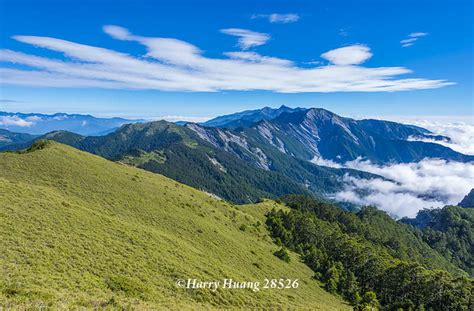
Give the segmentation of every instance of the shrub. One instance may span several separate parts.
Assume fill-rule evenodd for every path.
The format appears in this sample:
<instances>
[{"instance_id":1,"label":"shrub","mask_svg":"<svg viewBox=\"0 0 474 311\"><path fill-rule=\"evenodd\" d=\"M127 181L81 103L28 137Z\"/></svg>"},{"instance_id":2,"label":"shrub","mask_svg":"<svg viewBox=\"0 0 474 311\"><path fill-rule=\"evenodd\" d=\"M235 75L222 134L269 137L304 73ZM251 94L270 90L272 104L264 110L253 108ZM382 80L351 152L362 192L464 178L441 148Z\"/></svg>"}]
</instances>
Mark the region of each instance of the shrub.
<instances>
[{"instance_id":1,"label":"shrub","mask_svg":"<svg viewBox=\"0 0 474 311\"><path fill-rule=\"evenodd\" d=\"M290 257L286 249L282 248L281 249L276 251L274 254L277 257L286 262L290 262Z\"/></svg>"}]
</instances>

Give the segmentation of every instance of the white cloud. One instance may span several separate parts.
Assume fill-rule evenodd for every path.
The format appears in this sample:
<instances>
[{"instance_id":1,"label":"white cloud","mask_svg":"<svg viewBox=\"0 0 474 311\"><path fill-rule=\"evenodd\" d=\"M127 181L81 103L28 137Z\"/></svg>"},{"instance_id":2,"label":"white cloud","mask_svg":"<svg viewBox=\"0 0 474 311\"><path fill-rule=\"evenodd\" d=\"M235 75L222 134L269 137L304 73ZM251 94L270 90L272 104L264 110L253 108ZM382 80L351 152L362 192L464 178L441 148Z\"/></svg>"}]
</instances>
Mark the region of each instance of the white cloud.
<instances>
[{"instance_id":1,"label":"white cloud","mask_svg":"<svg viewBox=\"0 0 474 311\"><path fill-rule=\"evenodd\" d=\"M414 217L420 209L427 208L441 207L445 205L459 203L462 199L474 186L474 163L465 163L433 159L425 159L416 163L391 164L383 166L376 165L368 161L359 159L342 164L338 164L333 167L343 167L366 171L379 175L388 180L378 178L372 179L360 179L348 176L345 177L346 186L344 190L335 194L335 199L362 205L373 205L397 217ZM315 160L316 164L331 166L331 161L323 160Z\"/></svg>"},{"instance_id":2,"label":"white cloud","mask_svg":"<svg viewBox=\"0 0 474 311\"><path fill-rule=\"evenodd\" d=\"M29 116L24 120L31 122L37 122L42 120L43 119L39 116Z\"/></svg>"},{"instance_id":3,"label":"white cloud","mask_svg":"<svg viewBox=\"0 0 474 311\"><path fill-rule=\"evenodd\" d=\"M416 38L408 38L410 39L405 39L400 41L400 43L409 43L413 42L417 40Z\"/></svg>"},{"instance_id":4,"label":"white cloud","mask_svg":"<svg viewBox=\"0 0 474 311\"><path fill-rule=\"evenodd\" d=\"M292 23L298 21L300 17L299 16L298 14L277 14L273 13L275 14L270 14L268 18L271 23Z\"/></svg>"},{"instance_id":5,"label":"white cloud","mask_svg":"<svg viewBox=\"0 0 474 311\"><path fill-rule=\"evenodd\" d=\"M300 18L301 17L297 14L292 13L284 14L273 13L271 14L256 14L252 15L252 19L260 18L264 18L266 19L271 23L283 23L281 24L292 23L297 22Z\"/></svg>"},{"instance_id":6,"label":"white cloud","mask_svg":"<svg viewBox=\"0 0 474 311\"><path fill-rule=\"evenodd\" d=\"M211 92L231 90L262 90L285 93L316 92L387 92L437 88L453 84L445 80L434 80L419 78L400 78L396 76L412 73L409 69L402 67L366 67L358 65L372 56L370 49L362 45L349 46L327 52L320 56L332 62L330 65L298 66L290 60L245 51L235 52L225 52L223 58L213 58L204 56L202 51L193 44L173 38L160 38L136 36L125 29L117 26L105 26L104 31L117 39L140 44L147 48L146 56L134 56L105 48L81 44L65 40L48 37L26 36L14 36L17 41L64 54L64 58L42 57L10 50L0 50L0 61L11 65L0 68L1 84L27 86L123 89L201 92ZM226 29L227 33L236 35L243 40L242 47L247 48L266 42L268 38L261 34L239 29ZM13 68L11 64L18 65L25 68Z\"/></svg>"},{"instance_id":7,"label":"white cloud","mask_svg":"<svg viewBox=\"0 0 474 311\"><path fill-rule=\"evenodd\" d=\"M342 168L343 166L343 165L333 161L329 159L324 159L320 157L316 157L316 155L310 162L320 166L324 166L336 168Z\"/></svg>"},{"instance_id":8,"label":"white cloud","mask_svg":"<svg viewBox=\"0 0 474 311\"><path fill-rule=\"evenodd\" d=\"M402 47L407 47L411 46L420 38L428 35L428 33L422 32L415 32L409 34L407 39L404 39L400 41Z\"/></svg>"},{"instance_id":9,"label":"white cloud","mask_svg":"<svg viewBox=\"0 0 474 311\"><path fill-rule=\"evenodd\" d=\"M225 34L234 36L239 37L238 42L238 46L244 50L250 49L250 48L262 45L266 43L271 38L268 34L256 32L244 29L234 28L229 28L225 29L221 29L221 32Z\"/></svg>"},{"instance_id":10,"label":"white cloud","mask_svg":"<svg viewBox=\"0 0 474 311\"><path fill-rule=\"evenodd\" d=\"M428 33L422 32L413 32L415 33L411 33L407 36L414 38L426 36L428 35Z\"/></svg>"},{"instance_id":11,"label":"white cloud","mask_svg":"<svg viewBox=\"0 0 474 311\"><path fill-rule=\"evenodd\" d=\"M128 40L134 37L133 36L133 35L126 29L122 27L113 25L107 25L103 27L103 31L108 34L112 37L116 39L123 40Z\"/></svg>"},{"instance_id":12,"label":"white cloud","mask_svg":"<svg viewBox=\"0 0 474 311\"><path fill-rule=\"evenodd\" d=\"M292 62L290 61L278 58L272 57L263 56L257 53L253 52L226 52L223 54L233 59L250 62L257 63L262 63L280 65L284 65L288 66L292 65Z\"/></svg>"},{"instance_id":13,"label":"white cloud","mask_svg":"<svg viewBox=\"0 0 474 311\"><path fill-rule=\"evenodd\" d=\"M419 138L409 138L413 140L436 143L450 148L454 150L465 154L474 155L474 124L470 124L463 122L450 122L446 123L440 122L435 122L426 120L412 121L406 123L408 123L428 129L435 135L440 135L449 137L450 141L442 141L426 138L421 139Z\"/></svg>"},{"instance_id":14,"label":"white cloud","mask_svg":"<svg viewBox=\"0 0 474 311\"><path fill-rule=\"evenodd\" d=\"M415 217L418 211L425 208L438 208L444 206L444 202L428 199L424 199L415 193L407 192L400 189L398 185L394 183L380 179L374 179L370 180L364 179L358 179L346 176L345 178L346 186L344 190L335 194L335 199L340 201L353 203L362 206L374 206L385 211L390 215L397 218L406 217ZM361 193L360 191L369 193Z\"/></svg>"},{"instance_id":15,"label":"white cloud","mask_svg":"<svg viewBox=\"0 0 474 311\"><path fill-rule=\"evenodd\" d=\"M58 121L62 121L70 118L66 115L58 115L60 116L56 116L51 119Z\"/></svg>"},{"instance_id":16,"label":"white cloud","mask_svg":"<svg viewBox=\"0 0 474 311\"><path fill-rule=\"evenodd\" d=\"M336 65L356 65L360 64L364 62L368 59L372 57L372 54L367 46L361 45L351 45L353 46L348 46L332 50L325 53L321 55L321 57L328 60Z\"/></svg>"},{"instance_id":17,"label":"white cloud","mask_svg":"<svg viewBox=\"0 0 474 311\"><path fill-rule=\"evenodd\" d=\"M11 116L0 116L0 126L3 126L7 128L10 126L28 127L32 125L34 123L30 120L26 120L19 117L15 115Z\"/></svg>"}]
</instances>

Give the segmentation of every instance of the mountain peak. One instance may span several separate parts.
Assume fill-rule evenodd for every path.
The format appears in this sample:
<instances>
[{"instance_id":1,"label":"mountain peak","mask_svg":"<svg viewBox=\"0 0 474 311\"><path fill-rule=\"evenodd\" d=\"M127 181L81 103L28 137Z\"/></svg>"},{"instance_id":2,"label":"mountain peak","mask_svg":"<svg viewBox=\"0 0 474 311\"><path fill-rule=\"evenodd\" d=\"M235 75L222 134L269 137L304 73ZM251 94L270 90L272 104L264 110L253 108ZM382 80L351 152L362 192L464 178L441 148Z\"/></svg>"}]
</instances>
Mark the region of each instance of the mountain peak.
<instances>
[{"instance_id":1,"label":"mountain peak","mask_svg":"<svg viewBox=\"0 0 474 311\"><path fill-rule=\"evenodd\" d=\"M472 189L463 199L458 205L458 206L466 208L474 207L474 189Z\"/></svg>"},{"instance_id":2,"label":"mountain peak","mask_svg":"<svg viewBox=\"0 0 474 311\"><path fill-rule=\"evenodd\" d=\"M244 126L245 127L251 126L263 120L272 120L284 113L290 113L298 111L306 110L302 108L291 108L283 105L278 108L272 108L267 106L260 109L252 110L248 110L228 115L220 116L200 124L208 127L212 127L227 128L233 129Z\"/></svg>"},{"instance_id":3,"label":"mountain peak","mask_svg":"<svg viewBox=\"0 0 474 311\"><path fill-rule=\"evenodd\" d=\"M305 113L306 119L312 121L327 121L331 120L337 123L340 123L347 119L332 112L323 108L309 108Z\"/></svg>"},{"instance_id":4,"label":"mountain peak","mask_svg":"<svg viewBox=\"0 0 474 311\"><path fill-rule=\"evenodd\" d=\"M274 111L275 109L268 106L264 106L266 107L260 108L262 109L250 110L254 112L259 111L266 111L271 112L269 111Z\"/></svg>"},{"instance_id":5,"label":"mountain peak","mask_svg":"<svg viewBox=\"0 0 474 311\"><path fill-rule=\"evenodd\" d=\"M104 133L108 133L118 128L123 124L141 122L145 120L136 120L120 118L105 118L95 117L91 115L74 114L70 114L62 112L58 112L53 114L29 113L9 112L0 111L0 116L8 118L14 118L15 122L7 125L0 125L2 127L14 132L21 133L26 133L36 135L40 135L54 131L61 130L65 130L77 133L83 135L101 135Z\"/></svg>"},{"instance_id":6,"label":"mountain peak","mask_svg":"<svg viewBox=\"0 0 474 311\"><path fill-rule=\"evenodd\" d=\"M297 108L298 110L292 110L287 112L283 112L277 117L275 119L276 122L296 124L302 123L306 121L310 122L323 121L327 121L336 118L339 120L343 118L325 109L321 108L311 108L307 109Z\"/></svg>"}]
</instances>

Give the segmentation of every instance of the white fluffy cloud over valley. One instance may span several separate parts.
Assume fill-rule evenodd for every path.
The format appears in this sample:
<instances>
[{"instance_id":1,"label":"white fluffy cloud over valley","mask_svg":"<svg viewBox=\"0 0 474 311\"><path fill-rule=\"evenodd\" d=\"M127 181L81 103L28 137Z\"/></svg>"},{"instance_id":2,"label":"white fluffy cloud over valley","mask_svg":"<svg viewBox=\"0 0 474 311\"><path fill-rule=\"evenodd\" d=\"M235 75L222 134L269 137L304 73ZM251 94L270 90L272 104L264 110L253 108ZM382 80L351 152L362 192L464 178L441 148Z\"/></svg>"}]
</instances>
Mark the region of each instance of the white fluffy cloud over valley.
<instances>
[{"instance_id":1,"label":"white fluffy cloud over valley","mask_svg":"<svg viewBox=\"0 0 474 311\"><path fill-rule=\"evenodd\" d=\"M366 171L386 178L360 179L348 176L344 178L346 185L344 190L335 194L334 198L341 201L345 201L360 205L373 205L396 217L414 217L418 211L424 208L434 208L452 204L456 205L474 186L474 163L464 163L434 159L425 159L416 163L393 164L381 166L360 159L340 165L328 160L316 159L312 162L321 165L330 166L339 168L343 167Z\"/></svg>"},{"instance_id":2,"label":"white fluffy cloud over valley","mask_svg":"<svg viewBox=\"0 0 474 311\"><path fill-rule=\"evenodd\" d=\"M271 36L267 34L239 28L227 28L220 31L226 35L236 36L237 46L240 50L223 52L221 57L205 57L205 52L193 44L174 38L146 37L135 35L125 28L110 25L104 27L104 32L116 40L124 41L124 47L129 44L139 44L146 48L146 55L133 55L106 48L82 44L71 41L49 37L31 36L13 36L14 40L35 47L55 52L61 53L63 57L39 56L6 49L0 50L0 67L1 83L7 85L51 87L97 88L202 92L263 90L284 93L319 92L387 92L439 88L454 83L440 79L430 79L405 76L412 73L410 69L403 67L370 67L361 65L370 59L373 54L370 48L364 45L358 44L337 48L324 53L319 56L327 62L323 65L303 66L291 60L262 54L250 50L270 42ZM277 16L276 19L284 20L282 16Z\"/></svg>"},{"instance_id":3,"label":"white fluffy cloud over valley","mask_svg":"<svg viewBox=\"0 0 474 311\"><path fill-rule=\"evenodd\" d=\"M15 116L0 116L0 126L7 128L10 126L28 127L32 125L34 121L34 120L23 119L19 117L14 115Z\"/></svg>"},{"instance_id":4,"label":"white fluffy cloud over valley","mask_svg":"<svg viewBox=\"0 0 474 311\"><path fill-rule=\"evenodd\" d=\"M474 124L470 124L463 122L450 122L446 123L423 120L411 121L410 123L430 130L433 134L438 135L446 136L451 139L448 141L437 141L433 139L425 138L421 139L417 138L412 138L409 140L421 140L421 141L437 143L450 148L454 150L465 154L474 155Z\"/></svg>"}]
</instances>

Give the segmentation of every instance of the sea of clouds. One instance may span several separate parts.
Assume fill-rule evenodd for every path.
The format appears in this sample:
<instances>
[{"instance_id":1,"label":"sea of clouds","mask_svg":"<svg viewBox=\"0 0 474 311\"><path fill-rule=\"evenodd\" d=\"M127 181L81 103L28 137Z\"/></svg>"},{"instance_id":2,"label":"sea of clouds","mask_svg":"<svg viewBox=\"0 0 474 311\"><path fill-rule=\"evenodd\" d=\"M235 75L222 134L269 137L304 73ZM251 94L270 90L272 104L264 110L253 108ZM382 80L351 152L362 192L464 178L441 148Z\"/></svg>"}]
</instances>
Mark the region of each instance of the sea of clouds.
<instances>
[{"instance_id":1,"label":"sea of clouds","mask_svg":"<svg viewBox=\"0 0 474 311\"><path fill-rule=\"evenodd\" d=\"M370 205L378 207L396 218L403 217L415 217L418 211L425 208L438 208L447 205L457 205L474 186L474 163L466 163L426 158L419 162L397 164L377 165L361 158L343 164L339 164L332 161L319 158L313 160L315 164L339 168L343 167L366 171L376 174L385 178L361 179L348 176L344 178L345 188L334 195L334 199L341 201L349 202L363 206ZM451 137L451 142L437 142L433 140L425 140L443 145L465 154L474 154L474 124L459 122L453 123L426 121L409 122L425 128L433 132L433 134Z\"/></svg>"},{"instance_id":2,"label":"sea of clouds","mask_svg":"<svg viewBox=\"0 0 474 311\"><path fill-rule=\"evenodd\" d=\"M454 150L465 154L474 155L474 124L470 124L465 122L454 122L446 123L423 120L419 121L413 121L409 123L425 128L429 130L438 135L446 136L451 138L451 142L438 141L437 143L441 144ZM420 141L431 142L435 142L434 140L426 139L422 139ZM413 138L409 140L419 140L421 139L413 139Z\"/></svg>"}]
</instances>

